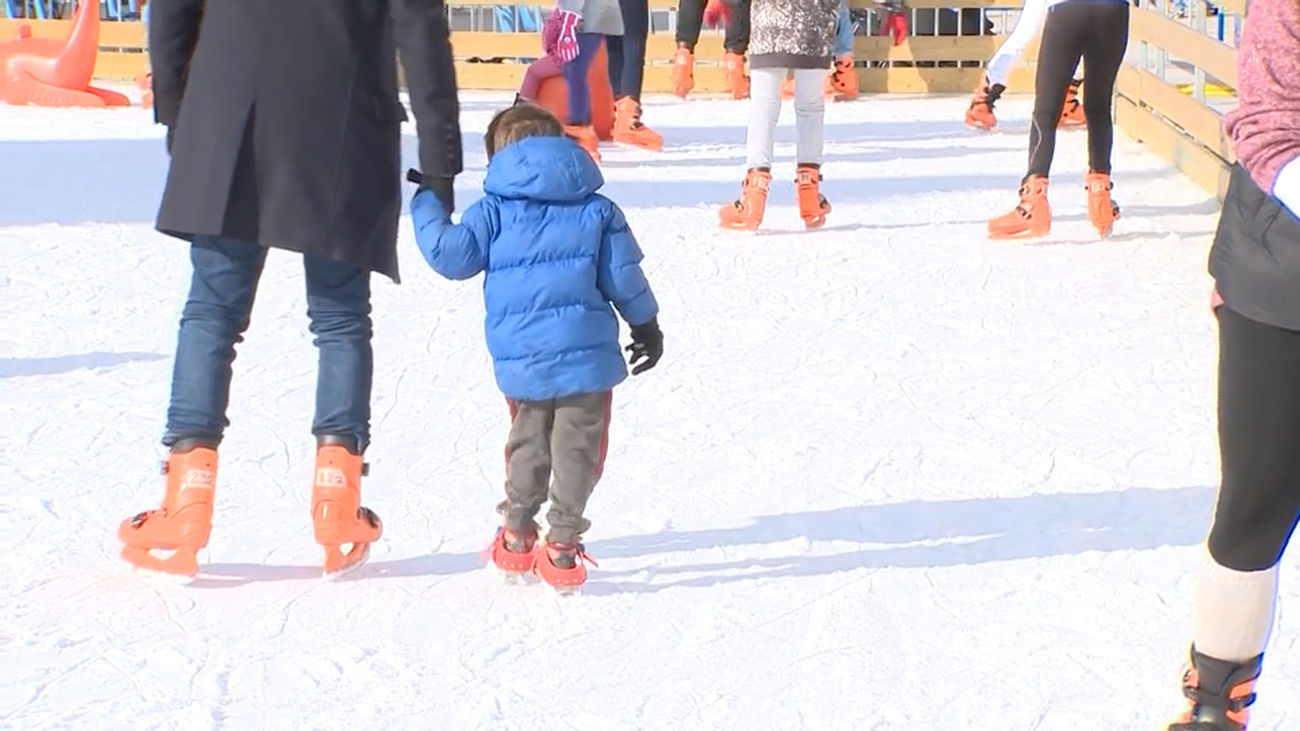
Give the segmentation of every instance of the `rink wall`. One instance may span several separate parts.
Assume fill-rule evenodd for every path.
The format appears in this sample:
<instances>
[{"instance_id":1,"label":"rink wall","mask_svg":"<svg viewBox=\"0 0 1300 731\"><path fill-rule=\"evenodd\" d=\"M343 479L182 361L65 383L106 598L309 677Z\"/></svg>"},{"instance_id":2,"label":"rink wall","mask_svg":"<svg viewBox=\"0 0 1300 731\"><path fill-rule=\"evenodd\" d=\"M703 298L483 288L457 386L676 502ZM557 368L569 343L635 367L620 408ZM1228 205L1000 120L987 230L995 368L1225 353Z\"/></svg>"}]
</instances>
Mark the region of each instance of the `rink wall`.
<instances>
[{"instance_id":1,"label":"rink wall","mask_svg":"<svg viewBox=\"0 0 1300 731\"><path fill-rule=\"evenodd\" d=\"M1221 198L1226 190L1229 168L1236 159L1223 129L1222 114L1236 105L1236 45L1248 0L1214 0L1220 12L1208 16L1203 2L1193 2L1180 6L1167 2L1132 10L1129 50L1117 81L1115 111L1117 126L1174 164L1199 186Z\"/></svg>"}]
</instances>

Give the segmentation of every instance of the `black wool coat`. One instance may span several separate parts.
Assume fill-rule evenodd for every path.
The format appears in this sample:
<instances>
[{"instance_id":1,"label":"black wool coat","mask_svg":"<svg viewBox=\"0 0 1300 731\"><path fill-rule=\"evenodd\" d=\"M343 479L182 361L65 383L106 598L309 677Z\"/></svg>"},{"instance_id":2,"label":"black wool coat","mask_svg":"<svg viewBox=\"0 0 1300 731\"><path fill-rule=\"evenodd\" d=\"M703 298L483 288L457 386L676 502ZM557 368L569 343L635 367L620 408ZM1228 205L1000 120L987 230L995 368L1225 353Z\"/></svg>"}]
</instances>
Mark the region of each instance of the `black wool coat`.
<instances>
[{"instance_id":1,"label":"black wool coat","mask_svg":"<svg viewBox=\"0 0 1300 731\"><path fill-rule=\"evenodd\" d=\"M443 0L151 0L149 36L156 120L170 128L171 162L156 224L162 232L187 240L197 235L222 235L270 247L318 255L382 273L399 282L396 248L397 224L402 209L400 125L408 118L397 93L397 50L401 52L419 139L421 169L426 176L451 177L463 171L458 98L448 25Z\"/></svg>"}]
</instances>

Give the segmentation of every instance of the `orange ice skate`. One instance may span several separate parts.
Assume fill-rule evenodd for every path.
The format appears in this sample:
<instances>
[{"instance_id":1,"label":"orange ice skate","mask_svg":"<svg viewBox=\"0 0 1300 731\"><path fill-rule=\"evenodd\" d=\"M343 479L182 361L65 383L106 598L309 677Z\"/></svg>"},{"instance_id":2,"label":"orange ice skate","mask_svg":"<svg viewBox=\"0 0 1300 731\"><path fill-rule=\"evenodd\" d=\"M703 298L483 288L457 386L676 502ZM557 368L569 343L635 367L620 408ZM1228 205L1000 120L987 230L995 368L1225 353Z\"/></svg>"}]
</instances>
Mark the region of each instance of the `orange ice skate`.
<instances>
[{"instance_id":1,"label":"orange ice skate","mask_svg":"<svg viewBox=\"0 0 1300 731\"><path fill-rule=\"evenodd\" d=\"M745 73L744 56L733 52L727 52L724 56L723 64L726 81L733 99L743 99L749 97L750 82L748 77Z\"/></svg>"},{"instance_id":2,"label":"orange ice skate","mask_svg":"<svg viewBox=\"0 0 1300 731\"><path fill-rule=\"evenodd\" d=\"M1185 708L1167 725L1167 731L1247 731L1249 708L1255 701L1254 687L1261 669L1262 655L1242 663L1228 662L1200 654L1193 646L1189 662L1184 667L1182 678L1182 690L1186 700Z\"/></svg>"},{"instance_id":3,"label":"orange ice skate","mask_svg":"<svg viewBox=\"0 0 1300 731\"><path fill-rule=\"evenodd\" d=\"M1119 206L1112 200L1110 192L1113 187L1113 183L1107 173L1090 172L1085 178L1085 186L1088 192L1088 217L1102 238L1109 236L1113 228L1113 224L1120 216Z\"/></svg>"},{"instance_id":4,"label":"orange ice skate","mask_svg":"<svg viewBox=\"0 0 1300 731\"><path fill-rule=\"evenodd\" d=\"M801 218L809 229L820 227L824 224L831 207L825 196L820 193L819 186L821 178L818 166L806 164L801 164L797 167L796 180L796 194Z\"/></svg>"},{"instance_id":5,"label":"orange ice skate","mask_svg":"<svg viewBox=\"0 0 1300 731\"><path fill-rule=\"evenodd\" d=\"M563 593L574 593L586 582L587 574L584 562L597 566L597 562L588 556L582 543L564 544L546 541L537 551L537 556L533 570L537 577L546 584Z\"/></svg>"},{"instance_id":6,"label":"orange ice skate","mask_svg":"<svg viewBox=\"0 0 1300 731\"><path fill-rule=\"evenodd\" d=\"M164 499L160 509L140 513L122 522L119 527L118 535L123 544L121 557L138 568L181 576L194 576L198 570L197 551L206 546L210 536L217 468L217 451L211 444L200 440L182 439L173 446L161 472L166 476ZM163 557L153 554L153 550L172 551L171 555Z\"/></svg>"},{"instance_id":7,"label":"orange ice skate","mask_svg":"<svg viewBox=\"0 0 1300 731\"><path fill-rule=\"evenodd\" d=\"M1002 84L989 85L986 81L975 93L966 112L965 121L966 126L978 130L990 131L996 128L997 122L993 107L1005 88Z\"/></svg>"},{"instance_id":8,"label":"orange ice skate","mask_svg":"<svg viewBox=\"0 0 1300 731\"><path fill-rule=\"evenodd\" d=\"M1076 79L1071 81L1067 89L1062 111L1058 124L1058 128L1074 128L1086 126L1086 117L1081 103L1079 99L1079 91L1082 80Z\"/></svg>"},{"instance_id":9,"label":"orange ice skate","mask_svg":"<svg viewBox=\"0 0 1300 731\"><path fill-rule=\"evenodd\" d=\"M757 229L761 223L764 215L771 179L770 170L754 168L749 170L743 183L740 197L731 203L722 207L719 211L720 225L724 228L753 231Z\"/></svg>"},{"instance_id":10,"label":"orange ice skate","mask_svg":"<svg viewBox=\"0 0 1300 731\"><path fill-rule=\"evenodd\" d=\"M999 239L1038 237L1049 234L1051 225L1051 210L1047 199L1048 179L1043 176L1034 175L1024 181L1020 189L1020 203L1011 211L1001 216L988 220L988 238Z\"/></svg>"},{"instance_id":11,"label":"orange ice skate","mask_svg":"<svg viewBox=\"0 0 1300 731\"><path fill-rule=\"evenodd\" d=\"M382 536L382 523L374 512L360 504L360 480L369 470L358 451L354 440L346 437L320 436L318 440L311 508L315 541L323 547L325 552L323 575L330 576L358 567L368 558L370 545Z\"/></svg>"},{"instance_id":12,"label":"orange ice skate","mask_svg":"<svg viewBox=\"0 0 1300 731\"><path fill-rule=\"evenodd\" d=\"M827 75L824 87L824 94L831 97L837 101L845 101L857 98L859 91L859 80L856 71L852 54L847 54L836 59L831 73Z\"/></svg>"},{"instance_id":13,"label":"orange ice skate","mask_svg":"<svg viewBox=\"0 0 1300 731\"><path fill-rule=\"evenodd\" d=\"M563 127L565 134L573 138L583 149L587 151L595 162L600 163L601 155L598 149L598 139L596 131L591 124L579 125L565 124Z\"/></svg>"},{"instance_id":14,"label":"orange ice skate","mask_svg":"<svg viewBox=\"0 0 1300 731\"><path fill-rule=\"evenodd\" d=\"M693 87L693 52L684 46L679 46L675 51L672 61L672 73L673 93L679 97L685 98Z\"/></svg>"},{"instance_id":15,"label":"orange ice skate","mask_svg":"<svg viewBox=\"0 0 1300 731\"><path fill-rule=\"evenodd\" d=\"M663 151L663 140L661 135L648 127L641 122L641 106L637 100L628 95L619 99L615 105L615 118L612 136L615 142L626 144L654 151Z\"/></svg>"}]
</instances>

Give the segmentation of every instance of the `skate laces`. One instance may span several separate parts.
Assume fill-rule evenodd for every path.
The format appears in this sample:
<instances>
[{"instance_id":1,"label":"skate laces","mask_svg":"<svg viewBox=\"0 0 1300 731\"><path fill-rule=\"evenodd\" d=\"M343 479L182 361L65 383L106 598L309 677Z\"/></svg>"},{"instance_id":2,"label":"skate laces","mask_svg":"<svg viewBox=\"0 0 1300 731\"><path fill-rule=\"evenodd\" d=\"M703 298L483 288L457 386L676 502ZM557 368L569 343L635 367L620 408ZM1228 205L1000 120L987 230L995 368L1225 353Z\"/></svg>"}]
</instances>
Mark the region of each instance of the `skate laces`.
<instances>
[{"instance_id":1,"label":"skate laces","mask_svg":"<svg viewBox=\"0 0 1300 731\"><path fill-rule=\"evenodd\" d=\"M575 544L547 543L547 559L555 566L562 569L571 569L577 566L580 561L584 561L598 568L598 563L586 552L584 544L580 543Z\"/></svg>"}]
</instances>

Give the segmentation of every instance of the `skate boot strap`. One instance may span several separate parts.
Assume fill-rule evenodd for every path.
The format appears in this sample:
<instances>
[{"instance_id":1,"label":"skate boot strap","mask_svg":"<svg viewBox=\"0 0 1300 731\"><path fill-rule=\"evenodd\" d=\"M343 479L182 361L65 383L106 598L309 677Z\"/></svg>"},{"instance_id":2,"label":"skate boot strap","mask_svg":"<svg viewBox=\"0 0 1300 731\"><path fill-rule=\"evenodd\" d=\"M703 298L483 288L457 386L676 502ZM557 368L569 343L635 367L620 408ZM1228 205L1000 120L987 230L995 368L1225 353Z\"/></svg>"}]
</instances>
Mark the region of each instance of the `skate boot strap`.
<instances>
[{"instance_id":1,"label":"skate boot strap","mask_svg":"<svg viewBox=\"0 0 1300 731\"><path fill-rule=\"evenodd\" d=\"M1223 710L1229 712L1240 712L1245 710L1256 701L1257 694L1253 692L1234 698L1188 686L1184 686L1183 691L1185 696L1199 707L1208 707Z\"/></svg>"}]
</instances>

